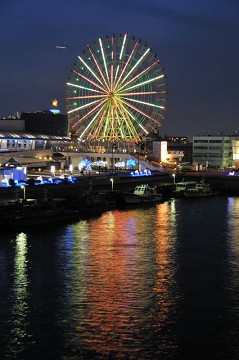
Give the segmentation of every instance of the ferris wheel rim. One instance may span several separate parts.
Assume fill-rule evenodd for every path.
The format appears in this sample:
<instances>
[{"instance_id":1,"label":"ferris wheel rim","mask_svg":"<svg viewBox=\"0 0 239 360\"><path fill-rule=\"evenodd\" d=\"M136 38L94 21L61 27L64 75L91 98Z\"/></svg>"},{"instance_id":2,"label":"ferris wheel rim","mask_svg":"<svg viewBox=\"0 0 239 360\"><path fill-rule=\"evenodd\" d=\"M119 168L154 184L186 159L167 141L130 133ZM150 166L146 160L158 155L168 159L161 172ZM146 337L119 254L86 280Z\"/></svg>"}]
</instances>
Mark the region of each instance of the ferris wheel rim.
<instances>
[{"instance_id":1,"label":"ferris wheel rim","mask_svg":"<svg viewBox=\"0 0 239 360\"><path fill-rule=\"evenodd\" d=\"M167 93L164 70L161 66L161 60L156 58L156 54L152 55L153 50L134 37L130 38L128 34L115 36L114 34L104 39L100 38L91 45L87 45L81 56L78 56L76 65L71 71L73 81L67 82L68 96L66 97L69 120L72 130L78 133L80 139L88 139L99 138L108 140L118 138L124 140L138 140L142 133L146 134L155 126L160 126L166 110L165 102Z\"/></svg>"}]
</instances>

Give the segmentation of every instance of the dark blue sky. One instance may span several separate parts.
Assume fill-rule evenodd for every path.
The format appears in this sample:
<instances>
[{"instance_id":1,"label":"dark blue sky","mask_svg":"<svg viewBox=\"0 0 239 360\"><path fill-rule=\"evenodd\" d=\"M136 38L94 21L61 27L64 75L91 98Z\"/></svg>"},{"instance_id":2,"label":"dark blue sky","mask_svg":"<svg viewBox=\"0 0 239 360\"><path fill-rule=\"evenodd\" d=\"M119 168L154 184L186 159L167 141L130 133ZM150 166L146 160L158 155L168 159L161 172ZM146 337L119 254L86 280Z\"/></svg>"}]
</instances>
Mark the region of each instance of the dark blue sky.
<instances>
[{"instance_id":1,"label":"dark blue sky","mask_svg":"<svg viewBox=\"0 0 239 360\"><path fill-rule=\"evenodd\" d=\"M0 12L1 16L0 27L1 50L0 63L1 86L0 93L0 116L5 116L20 111L36 111L50 108L52 98L58 98L61 111L65 113L65 84L75 61L87 44L108 34L128 33L147 42L162 61L167 76L168 88L168 111L160 129L161 135L183 135L190 136L204 132L215 133L222 132L231 133L239 128L239 1L233 0L74 0L0 0ZM67 49L57 49L55 45L64 45Z\"/></svg>"}]
</instances>

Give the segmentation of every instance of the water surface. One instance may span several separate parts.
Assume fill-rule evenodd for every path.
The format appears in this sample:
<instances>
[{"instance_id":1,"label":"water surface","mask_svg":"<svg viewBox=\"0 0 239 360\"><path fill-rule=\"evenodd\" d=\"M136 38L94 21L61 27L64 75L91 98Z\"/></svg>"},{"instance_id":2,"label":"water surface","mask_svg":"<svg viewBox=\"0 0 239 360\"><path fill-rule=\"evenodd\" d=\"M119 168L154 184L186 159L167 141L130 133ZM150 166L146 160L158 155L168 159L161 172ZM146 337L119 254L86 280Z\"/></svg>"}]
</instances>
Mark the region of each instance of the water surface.
<instances>
[{"instance_id":1,"label":"water surface","mask_svg":"<svg viewBox=\"0 0 239 360\"><path fill-rule=\"evenodd\" d=\"M1 325L0 347L3 359L60 359L64 360L89 359L204 359L239 359L239 198L219 196L205 199L177 199L146 209L108 212L97 218L52 228L48 226L35 230L1 235L0 248L0 297Z\"/></svg>"}]
</instances>

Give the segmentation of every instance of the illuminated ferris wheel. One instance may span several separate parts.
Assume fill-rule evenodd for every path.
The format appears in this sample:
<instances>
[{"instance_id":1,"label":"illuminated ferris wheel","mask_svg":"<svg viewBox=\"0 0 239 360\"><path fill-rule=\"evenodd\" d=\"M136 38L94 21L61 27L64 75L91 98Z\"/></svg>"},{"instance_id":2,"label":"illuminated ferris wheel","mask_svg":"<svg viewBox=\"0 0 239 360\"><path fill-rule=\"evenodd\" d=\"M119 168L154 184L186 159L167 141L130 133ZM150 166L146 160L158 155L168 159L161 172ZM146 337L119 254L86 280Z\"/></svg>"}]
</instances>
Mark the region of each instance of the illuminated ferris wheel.
<instances>
[{"instance_id":1,"label":"illuminated ferris wheel","mask_svg":"<svg viewBox=\"0 0 239 360\"><path fill-rule=\"evenodd\" d=\"M166 97L167 92L164 71L157 56L147 44L127 34L100 38L91 45L87 45L82 54L78 57L67 83L67 95L66 100L70 129L82 140L139 141L151 131L159 127L164 116Z\"/></svg>"}]
</instances>

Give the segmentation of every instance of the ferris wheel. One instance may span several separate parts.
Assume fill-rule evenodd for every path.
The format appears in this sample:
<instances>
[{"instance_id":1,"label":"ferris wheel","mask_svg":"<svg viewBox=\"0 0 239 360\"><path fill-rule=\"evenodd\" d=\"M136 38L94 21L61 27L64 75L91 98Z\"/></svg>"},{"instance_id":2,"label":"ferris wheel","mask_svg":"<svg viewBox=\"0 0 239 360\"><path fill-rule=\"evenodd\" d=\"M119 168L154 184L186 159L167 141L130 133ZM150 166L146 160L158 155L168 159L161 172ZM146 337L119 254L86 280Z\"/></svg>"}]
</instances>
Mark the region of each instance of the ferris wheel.
<instances>
[{"instance_id":1,"label":"ferris wheel","mask_svg":"<svg viewBox=\"0 0 239 360\"><path fill-rule=\"evenodd\" d=\"M92 44L88 46L76 60L67 84L67 91L66 103L70 129L82 140L137 141L143 138L150 132L161 125L161 120L164 119L166 96L167 92L164 71L161 62L151 48L140 40L127 34L113 35L100 38Z\"/></svg>"}]
</instances>

